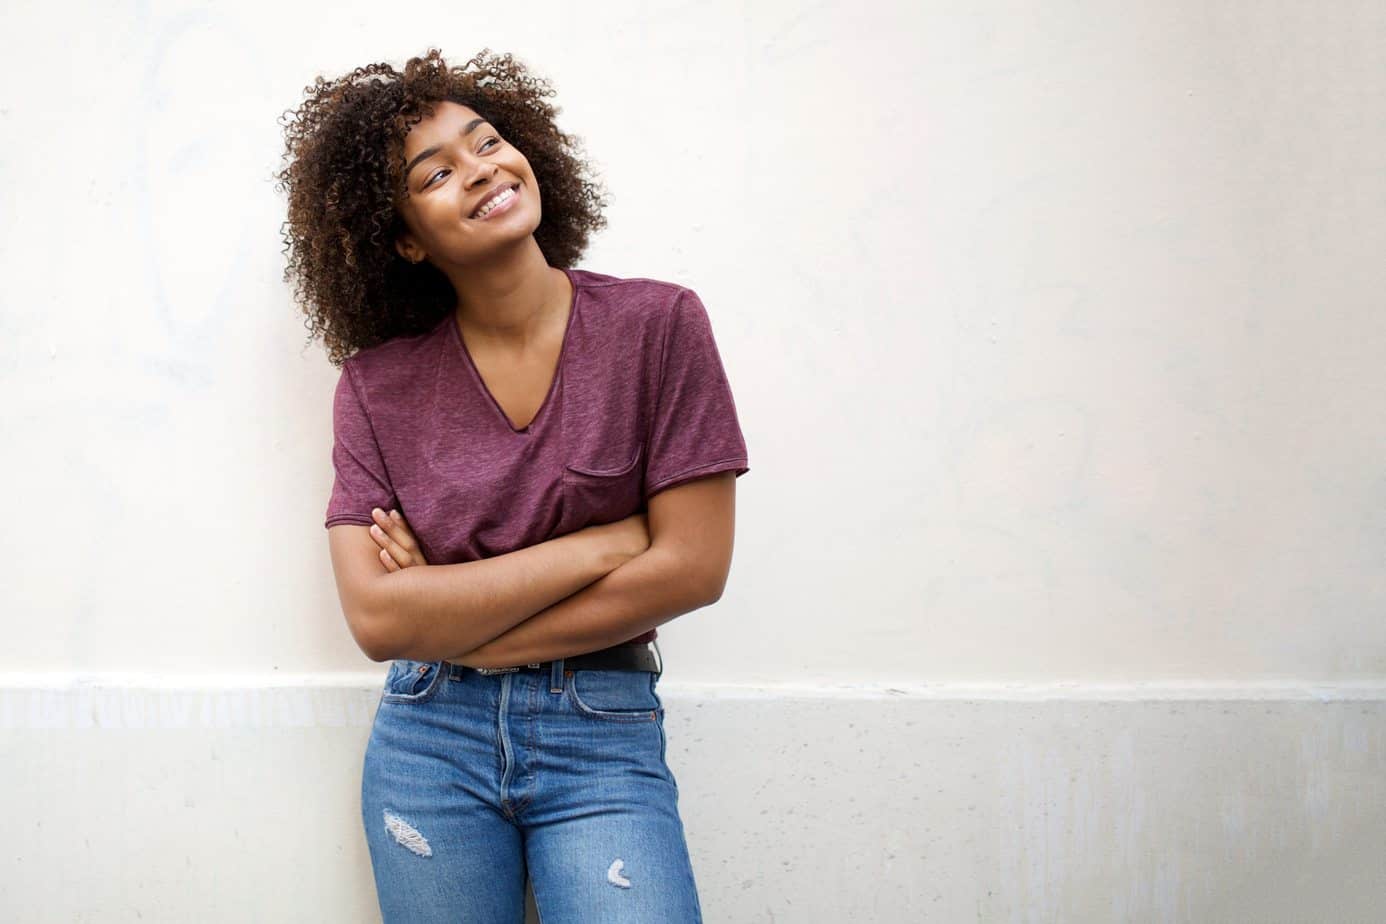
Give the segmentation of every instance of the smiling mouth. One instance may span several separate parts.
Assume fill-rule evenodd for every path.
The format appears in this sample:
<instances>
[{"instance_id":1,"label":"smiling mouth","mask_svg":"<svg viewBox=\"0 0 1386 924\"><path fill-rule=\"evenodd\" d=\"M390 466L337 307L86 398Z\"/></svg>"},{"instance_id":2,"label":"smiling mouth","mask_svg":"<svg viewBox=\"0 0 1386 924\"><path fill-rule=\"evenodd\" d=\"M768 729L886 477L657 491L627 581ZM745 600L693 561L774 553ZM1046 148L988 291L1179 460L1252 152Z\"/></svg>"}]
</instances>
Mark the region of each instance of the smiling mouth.
<instances>
[{"instance_id":1,"label":"smiling mouth","mask_svg":"<svg viewBox=\"0 0 1386 924\"><path fill-rule=\"evenodd\" d=\"M495 195L489 198L486 202L481 205L484 209L499 197L504 196L507 190L511 193L509 200L513 200L518 194L518 189L520 184L516 182L505 187ZM499 208L509 207L510 201L506 201L499 206L492 206L483 213L480 209L469 217L470 220L483 220L492 212Z\"/></svg>"}]
</instances>

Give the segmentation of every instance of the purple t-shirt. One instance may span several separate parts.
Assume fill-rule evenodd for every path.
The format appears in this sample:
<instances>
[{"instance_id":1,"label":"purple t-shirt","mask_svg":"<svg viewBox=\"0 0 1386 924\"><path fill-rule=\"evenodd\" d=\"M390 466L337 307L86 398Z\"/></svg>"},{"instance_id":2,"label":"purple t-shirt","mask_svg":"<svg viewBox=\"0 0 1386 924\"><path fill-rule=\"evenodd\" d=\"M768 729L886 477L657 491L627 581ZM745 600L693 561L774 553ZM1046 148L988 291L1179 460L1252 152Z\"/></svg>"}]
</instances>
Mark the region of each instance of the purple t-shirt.
<instances>
[{"instance_id":1,"label":"purple t-shirt","mask_svg":"<svg viewBox=\"0 0 1386 924\"><path fill-rule=\"evenodd\" d=\"M647 499L661 490L701 476L729 470L739 477L749 471L747 450L730 387L705 307L691 288L646 278L621 278L580 269L564 269L573 285L573 300L555 375L543 404L529 425L517 431L486 387L467 350L452 313L427 334L392 339L346 359L334 395L334 482L324 524L372 524L371 508L398 508L410 525L429 563L446 564L483 559L533 545L595 524L613 522L646 508ZM653 629L628 641L645 643L658 635Z\"/></svg>"}]
</instances>

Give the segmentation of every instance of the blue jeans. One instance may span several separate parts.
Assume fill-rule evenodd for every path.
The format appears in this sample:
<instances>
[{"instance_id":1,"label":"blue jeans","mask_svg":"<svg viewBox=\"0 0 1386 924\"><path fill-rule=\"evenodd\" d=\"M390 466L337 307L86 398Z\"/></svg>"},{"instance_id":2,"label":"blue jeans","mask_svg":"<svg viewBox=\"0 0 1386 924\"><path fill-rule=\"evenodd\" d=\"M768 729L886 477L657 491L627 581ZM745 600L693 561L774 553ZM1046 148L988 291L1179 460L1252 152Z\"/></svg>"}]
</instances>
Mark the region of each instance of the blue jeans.
<instances>
[{"instance_id":1,"label":"blue jeans","mask_svg":"<svg viewBox=\"0 0 1386 924\"><path fill-rule=\"evenodd\" d=\"M655 688L660 675L652 671L565 669L561 660L546 663L543 669L487 675L446 661L392 661L365 754L361 798L362 815L384 924L427 924L433 922L523 923L525 879L528 875L543 924L701 923L701 912L678 806L678 786L665 760L664 706Z\"/></svg>"}]
</instances>

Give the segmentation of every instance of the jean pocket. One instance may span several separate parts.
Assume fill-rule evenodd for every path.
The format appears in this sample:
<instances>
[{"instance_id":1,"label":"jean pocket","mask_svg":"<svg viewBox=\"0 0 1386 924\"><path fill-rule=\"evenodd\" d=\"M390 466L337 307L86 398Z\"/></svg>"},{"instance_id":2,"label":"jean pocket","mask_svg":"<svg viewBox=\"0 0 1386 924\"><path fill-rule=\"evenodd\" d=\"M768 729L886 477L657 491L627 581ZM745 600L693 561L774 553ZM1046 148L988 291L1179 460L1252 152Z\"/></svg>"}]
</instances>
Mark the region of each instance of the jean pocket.
<instances>
[{"instance_id":1,"label":"jean pocket","mask_svg":"<svg viewBox=\"0 0 1386 924\"><path fill-rule=\"evenodd\" d=\"M382 694L382 702L402 704L426 702L435 694L443 677L442 662L432 662L403 659L397 659L392 661L386 677Z\"/></svg>"},{"instance_id":2,"label":"jean pocket","mask_svg":"<svg viewBox=\"0 0 1386 924\"><path fill-rule=\"evenodd\" d=\"M599 719L617 721L649 721L664 709L655 690L656 675L649 671L608 669L602 670L580 669L574 671L566 686L568 697L580 714Z\"/></svg>"}]
</instances>

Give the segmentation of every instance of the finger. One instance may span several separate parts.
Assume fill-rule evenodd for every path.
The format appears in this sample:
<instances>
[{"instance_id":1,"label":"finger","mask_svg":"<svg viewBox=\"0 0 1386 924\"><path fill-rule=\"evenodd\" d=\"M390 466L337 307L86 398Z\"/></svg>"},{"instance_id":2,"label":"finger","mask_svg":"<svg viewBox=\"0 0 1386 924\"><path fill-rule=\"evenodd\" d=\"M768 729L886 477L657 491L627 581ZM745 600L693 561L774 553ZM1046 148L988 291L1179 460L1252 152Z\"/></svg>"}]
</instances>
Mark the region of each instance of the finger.
<instances>
[{"instance_id":1,"label":"finger","mask_svg":"<svg viewBox=\"0 0 1386 924\"><path fill-rule=\"evenodd\" d=\"M371 514L387 537L393 540L412 557L419 557L416 555L418 548L417 543L402 516L393 510L388 514L384 511L377 509Z\"/></svg>"},{"instance_id":2,"label":"finger","mask_svg":"<svg viewBox=\"0 0 1386 924\"><path fill-rule=\"evenodd\" d=\"M397 522L390 517L387 513L379 508L374 508L371 515L376 525L388 535L394 537L399 531Z\"/></svg>"},{"instance_id":3,"label":"finger","mask_svg":"<svg viewBox=\"0 0 1386 924\"><path fill-rule=\"evenodd\" d=\"M387 550L382 549L380 553L380 557L387 571L391 572L403 570L394 560Z\"/></svg>"},{"instance_id":4,"label":"finger","mask_svg":"<svg viewBox=\"0 0 1386 924\"><path fill-rule=\"evenodd\" d=\"M398 510L392 509L389 516L398 524L402 539L397 533L397 537L401 543L409 552L413 560L418 563L427 564L420 545L402 514Z\"/></svg>"},{"instance_id":5,"label":"finger","mask_svg":"<svg viewBox=\"0 0 1386 924\"><path fill-rule=\"evenodd\" d=\"M403 548L391 538L377 525L372 525L370 529L373 537L386 554L390 555L400 566L407 566L413 562L409 552Z\"/></svg>"},{"instance_id":6,"label":"finger","mask_svg":"<svg viewBox=\"0 0 1386 924\"><path fill-rule=\"evenodd\" d=\"M389 525L385 527L398 542L412 553L418 549L417 542L407 522L398 511L392 509L386 518Z\"/></svg>"}]
</instances>

